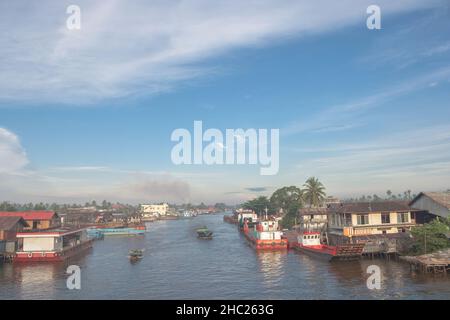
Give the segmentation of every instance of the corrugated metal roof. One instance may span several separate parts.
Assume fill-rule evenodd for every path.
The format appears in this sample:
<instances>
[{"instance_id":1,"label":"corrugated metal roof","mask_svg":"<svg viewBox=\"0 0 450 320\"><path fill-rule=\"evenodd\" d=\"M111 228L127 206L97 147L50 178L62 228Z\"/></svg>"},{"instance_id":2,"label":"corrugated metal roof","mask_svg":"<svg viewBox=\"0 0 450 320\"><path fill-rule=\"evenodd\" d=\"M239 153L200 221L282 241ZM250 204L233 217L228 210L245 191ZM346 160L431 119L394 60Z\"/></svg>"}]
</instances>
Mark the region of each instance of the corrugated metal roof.
<instances>
[{"instance_id":1,"label":"corrugated metal roof","mask_svg":"<svg viewBox=\"0 0 450 320\"><path fill-rule=\"evenodd\" d=\"M29 226L28 225L21 216L0 216L0 230L10 230L13 228L14 228L17 223L22 223L24 227L25 226Z\"/></svg>"},{"instance_id":2,"label":"corrugated metal roof","mask_svg":"<svg viewBox=\"0 0 450 320\"><path fill-rule=\"evenodd\" d=\"M406 201L375 201L373 202L352 202L336 204L332 204L328 207L330 212L346 213L350 213L357 212L355 213L384 212L388 212L411 211L416 211L410 207Z\"/></svg>"},{"instance_id":3,"label":"corrugated metal roof","mask_svg":"<svg viewBox=\"0 0 450 320\"><path fill-rule=\"evenodd\" d=\"M427 196L436 202L449 209L450 209L450 192L423 192L422 194L426 195Z\"/></svg>"},{"instance_id":4,"label":"corrugated metal roof","mask_svg":"<svg viewBox=\"0 0 450 320\"><path fill-rule=\"evenodd\" d=\"M49 220L53 219L56 214L54 211L17 211L15 212L0 212L0 217L12 217L17 216L21 217L25 220Z\"/></svg>"},{"instance_id":5,"label":"corrugated metal roof","mask_svg":"<svg viewBox=\"0 0 450 320\"><path fill-rule=\"evenodd\" d=\"M326 208L302 208L299 210L299 214L302 215L325 215L328 213L328 209Z\"/></svg>"}]
</instances>

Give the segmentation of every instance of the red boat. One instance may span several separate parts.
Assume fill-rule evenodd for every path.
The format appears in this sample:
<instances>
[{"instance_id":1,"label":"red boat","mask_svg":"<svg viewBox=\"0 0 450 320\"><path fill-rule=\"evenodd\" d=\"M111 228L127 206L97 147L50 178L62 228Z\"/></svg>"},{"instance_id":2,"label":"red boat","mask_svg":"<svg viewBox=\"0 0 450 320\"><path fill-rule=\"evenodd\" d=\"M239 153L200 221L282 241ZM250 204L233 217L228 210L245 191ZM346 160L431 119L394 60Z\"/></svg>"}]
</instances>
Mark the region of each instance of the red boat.
<instances>
[{"instance_id":1,"label":"red boat","mask_svg":"<svg viewBox=\"0 0 450 320\"><path fill-rule=\"evenodd\" d=\"M256 250L284 250L288 248L288 240L282 237L282 232L278 230L278 225L276 221L260 221L257 223L255 228L249 228L247 221L244 222L243 232L246 238Z\"/></svg>"},{"instance_id":2,"label":"red boat","mask_svg":"<svg viewBox=\"0 0 450 320\"><path fill-rule=\"evenodd\" d=\"M332 246L326 245L321 243L321 236L320 232L305 232L298 236L297 242L291 244L291 247L294 249L302 252L328 261L335 260L352 260L359 259L361 256L364 248L364 244L348 244L336 246Z\"/></svg>"}]
</instances>

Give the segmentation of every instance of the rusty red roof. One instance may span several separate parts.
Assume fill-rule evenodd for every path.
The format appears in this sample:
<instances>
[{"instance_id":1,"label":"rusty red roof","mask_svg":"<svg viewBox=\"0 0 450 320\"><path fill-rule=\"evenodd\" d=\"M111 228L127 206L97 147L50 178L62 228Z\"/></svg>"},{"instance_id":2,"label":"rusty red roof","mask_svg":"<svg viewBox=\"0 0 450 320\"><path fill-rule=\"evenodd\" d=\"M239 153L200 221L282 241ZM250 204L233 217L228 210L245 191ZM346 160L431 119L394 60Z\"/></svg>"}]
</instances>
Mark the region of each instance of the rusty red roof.
<instances>
[{"instance_id":1,"label":"rusty red roof","mask_svg":"<svg viewBox=\"0 0 450 320\"><path fill-rule=\"evenodd\" d=\"M24 211L8 212L0 211L0 217L14 217L16 216L21 217L25 220L50 220L54 218L56 214L54 211L45 211L41 210L43 211Z\"/></svg>"}]
</instances>

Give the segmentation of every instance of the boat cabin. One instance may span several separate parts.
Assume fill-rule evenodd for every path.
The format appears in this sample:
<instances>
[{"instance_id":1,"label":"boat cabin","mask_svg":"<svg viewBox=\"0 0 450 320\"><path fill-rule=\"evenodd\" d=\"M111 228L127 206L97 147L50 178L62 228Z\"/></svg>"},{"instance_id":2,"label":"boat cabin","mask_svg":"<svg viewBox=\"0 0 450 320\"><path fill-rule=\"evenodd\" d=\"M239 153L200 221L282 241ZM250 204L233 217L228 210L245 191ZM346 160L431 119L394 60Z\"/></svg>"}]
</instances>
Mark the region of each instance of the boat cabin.
<instances>
[{"instance_id":1,"label":"boat cabin","mask_svg":"<svg viewBox=\"0 0 450 320\"><path fill-rule=\"evenodd\" d=\"M21 259L23 258L31 260L38 258L42 261L42 258L50 258L55 259L62 253L68 250L75 249L88 241L86 229L77 229L61 228L46 231L32 232L23 232L17 233L17 237L19 240L19 247L17 253L17 259Z\"/></svg>"},{"instance_id":2,"label":"boat cabin","mask_svg":"<svg viewBox=\"0 0 450 320\"><path fill-rule=\"evenodd\" d=\"M307 246L320 246L321 244L321 234L318 232L306 232L299 236L298 237L298 242L300 245Z\"/></svg>"}]
</instances>

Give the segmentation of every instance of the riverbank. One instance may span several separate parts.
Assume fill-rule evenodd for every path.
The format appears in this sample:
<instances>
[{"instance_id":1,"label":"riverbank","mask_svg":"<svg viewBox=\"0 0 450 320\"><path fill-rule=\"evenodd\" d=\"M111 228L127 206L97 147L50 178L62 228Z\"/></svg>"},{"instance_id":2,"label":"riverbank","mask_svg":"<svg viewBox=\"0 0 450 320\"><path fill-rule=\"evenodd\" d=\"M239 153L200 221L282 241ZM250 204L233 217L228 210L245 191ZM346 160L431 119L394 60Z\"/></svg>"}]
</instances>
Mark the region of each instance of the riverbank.
<instances>
[{"instance_id":1,"label":"riverbank","mask_svg":"<svg viewBox=\"0 0 450 320\"><path fill-rule=\"evenodd\" d=\"M0 266L0 299L450 299L450 280L441 278L412 274L405 263L378 259L339 263L324 262L293 251L269 252L258 253L253 250L241 233L237 232L235 225L223 222L223 214L198 216L194 219L183 219L171 221L157 221L147 225L149 231L143 236L106 238L102 241L95 241L92 252L64 263L6 264ZM81 267L81 290L67 290L65 270L70 263ZM368 290L366 283L368 277L367 268L371 265L379 265L382 275L382 290ZM195 230L206 224L214 233L214 239L210 241L198 240ZM130 264L128 257L129 249L146 248L144 258L136 264Z\"/></svg>"}]
</instances>

